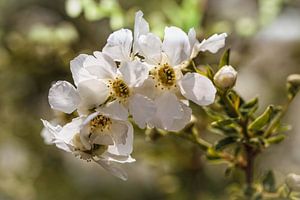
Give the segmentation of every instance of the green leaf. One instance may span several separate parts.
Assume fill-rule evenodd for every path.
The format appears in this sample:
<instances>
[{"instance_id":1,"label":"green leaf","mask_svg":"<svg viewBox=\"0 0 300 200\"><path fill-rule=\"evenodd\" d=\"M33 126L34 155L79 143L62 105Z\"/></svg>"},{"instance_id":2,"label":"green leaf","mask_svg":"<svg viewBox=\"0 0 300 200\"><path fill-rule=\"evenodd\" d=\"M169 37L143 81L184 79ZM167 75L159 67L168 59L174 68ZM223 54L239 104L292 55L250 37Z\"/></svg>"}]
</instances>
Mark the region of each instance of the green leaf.
<instances>
[{"instance_id":1,"label":"green leaf","mask_svg":"<svg viewBox=\"0 0 300 200\"><path fill-rule=\"evenodd\" d=\"M224 118L224 114L220 113L222 112L217 112L208 107L203 107L204 110L208 116L214 120L220 120Z\"/></svg>"},{"instance_id":2,"label":"green leaf","mask_svg":"<svg viewBox=\"0 0 300 200\"><path fill-rule=\"evenodd\" d=\"M268 106L266 110L251 123L248 128L250 129L248 130L252 130L256 131L261 130L264 126L268 124L271 118L272 114L274 111L274 107L275 106L271 105L269 106Z\"/></svg>"},{"instance_id":3,"label":"green leaf","mask_svg":"<svg viewBox=\"0 0 300 200\"><path fill-rule=\"evenodd\" d=\"M220 68L226 65L229 65L230 55L230 49L229 49L225 51L222 56L219 63L219 68Z\"/></svg>"},{"instance_id":4,"label":"green leaf","mask_svg":"<svg viewBox=\"0 0 300 200\"><path fill-rule=\"evenodd\" d=\"M221 156L217 153L219 152L216 152L213 148L209 148L207 149L206 158L209 160L217 160L221 159Z\"/></svg>"},{"instance_id":5,"label":"green leaf","mask_svg":"<svg viewBox=\"0 0 300 200\"><path fill-rule=\"evenodd\" d=\"M216 143L215 148L218 152L219 151L225 148L229 145L236 143L238 141L238 137L233 136L229 136L227 137L222 139Z\"/></svg>"},{"instance_id":6,"label":"green leaf","mask_svg":"<svg viewBox=\"0 0 300 200\"><path fill-rule=\"evenodd\" d=\"M269 138L265 140L266 144L277 144L284 140L286 136L282 134L280 134L275 136L269 137Z\"/></svg>"},{"instance_id":7,"label":"green leaf","mask_svg":"<svg viewBox=\"0 0 300 200\"><path fill-rule=\"evenodd\" d=\"M229 119L225 119L216 121L211 123L212 128L213 127L226 126L231 124L235 122L236 122L236 118L231 118Z\"/></svg>"},{"instance_id":8,"label":"green leaf","mask_svg":"<svg viewBox=\"0 0 300 200\"><path fill-rule=\"evenodd\" d=\"M250 116L257 110L258 106L258 98L256 97L252 99L244 104L240 107L240 112L244 115Z\"/></svg>"},{"instance_id":9,"label":"green leaf","mask_svg":"<svg viewBox=\"0 0 300 200\"><path fill-rule=\"evenodd\" d=\"M213 80L214 72L211 66L209 65L202 65L198 67L196 67L194 62L192 60L192 65L195 71L198 73L207 77L211 80Z\"/></svg>"},{"instance_id":10,"label":"green leaf","mask_svg":"<svg viewBox=\"0 0 300 200\"><path fill-rule=\"evenodd\" d=\"M224 173L225 177L229 177L232 173L234 169L234 167L232 166L230 166L226 168Z\"/></svg>"},{"instance_id":11,"label":"green leaf","mask_svg":"<svg viewBox=\"0 0 300 200\"><path fill-rule=\"evenodd\" d=\"M283 117L283 112L282 107L278 106L275 108L274 108L270 122L266 129L264 133L264 135L266 138L270 136L275 132L277 127L279 126L281 118Z\"/></svg>"},{"instance_id":12,"label":"green leaf","mask_svg":"<svg viewBox=\"0 0 300 200\"><path fill-rule=\"evenodd\" d=\"M233 105L234 109L238 111L241 104L244 103L242 98L233 90L232 90L228 93L228 97L230 98Z\"/></svg>"},{"instance_id":13,"label":"green leaf","mask_svg":"<svg viewBox=\"0 0 300 200\"><path fill-rule=\"evenodd\" d=\"M270 192L275 192L276 190L275 184L276 185L274 174L273 171L272 172L271 170L267 172L263 180L263 187L265 191Z\"/></svg>"}]
</instances>

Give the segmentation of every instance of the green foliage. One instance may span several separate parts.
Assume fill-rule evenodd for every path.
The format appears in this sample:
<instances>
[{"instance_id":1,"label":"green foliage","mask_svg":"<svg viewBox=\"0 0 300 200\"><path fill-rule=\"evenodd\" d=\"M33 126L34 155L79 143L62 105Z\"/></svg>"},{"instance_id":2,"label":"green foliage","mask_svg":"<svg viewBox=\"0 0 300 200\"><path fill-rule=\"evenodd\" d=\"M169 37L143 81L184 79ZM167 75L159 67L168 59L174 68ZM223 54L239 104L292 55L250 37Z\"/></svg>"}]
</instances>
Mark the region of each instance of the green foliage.
<instances>
[{"instance_id":1,"label":"green foliage","mask_svg":"<svg viewBox=\"0 0 300 200\"><path fill-rule=\"evenodd\" d=\"M226 137L220 140L216 143L215 148L218 151L223 150L223 149L228 147L229 145L238 143L239 141L239 137L233 136L230 136Z\"/></svg>"},{"instance_id":2,"label":"green foliage","mask_svg":"<svg viewBox=\"0 0 300 200\"><path fill-rule=\"evenodd\" d=\"M275 111L275 109L273 105L269 105L266 110L251 123L249 124L248 129L251 131L259 131L269 123L274 115Z\"/></svg>"},{"instance_id":3,"label":"green foliage","mask_svg":"<svg viewBox=\"0 0 300 200\"><path fill-rule=\"evenodd\" d=\"M262 182L264 189L267 192L275 192L276 190L276 184L274 175L273 170L272 172L271 170L267 172Z\"/></svg>"},{"instance_id":4,"label":"green foliage","mask_svg":"<svg viewBox=\"0 0 300 200\"><path fill-rule=\"evenodd\" d=\"M229 49L225 51L222 56L219 63L219 69L224 66L227 65L229 65L230 55L230 49Z\"/></svg>"}]
</instances>

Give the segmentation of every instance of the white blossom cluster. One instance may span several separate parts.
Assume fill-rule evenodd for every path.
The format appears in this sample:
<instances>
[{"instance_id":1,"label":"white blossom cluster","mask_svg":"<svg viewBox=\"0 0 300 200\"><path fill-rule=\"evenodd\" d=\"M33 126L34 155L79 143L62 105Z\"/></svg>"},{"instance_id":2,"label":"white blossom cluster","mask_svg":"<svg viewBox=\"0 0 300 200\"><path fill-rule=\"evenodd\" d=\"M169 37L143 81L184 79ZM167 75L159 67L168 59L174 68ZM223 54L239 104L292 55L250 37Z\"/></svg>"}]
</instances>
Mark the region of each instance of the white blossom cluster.
<instances>
[{"instance_id":1,"label":"white blossom cluster","mask_svg":"<svg viewBox=\"0 0 300 200\"><path fill-rule=\"evenodd\" d=\"M53 124L42 119L44 126L43 136L48 144L54 144L59 148L77 155L81 158L89 161L93 160L110 172L121 179L127 179L127 174L113 163L128 163L136 161L130 156L133 149L133 126L127 119L131 119L141 128L157 128L169 131L180 131L191 119L192 111L189 105L189 100L201 106L205 106L214 102L216 90L210 79L198 73L183 73L183 69L187 67L190 62L201 51L217 52L225 43L226 33L214 35L200 42L196 39L195 29L190 29L187 34L179 28L173 26L165 28L163 41L149 30L149 25L143 17L143 13L139 10L135 17L134 32L128 29L121 29L114 32L108 37L107 42L102 51L96 51L91 55L81 54L70 62L71 69L74 85L66 81L59 81L52 85L49 91L49 102L52 109L66 113L78 112L78 117L63 126Z\"/></svg>"}]
</instances>

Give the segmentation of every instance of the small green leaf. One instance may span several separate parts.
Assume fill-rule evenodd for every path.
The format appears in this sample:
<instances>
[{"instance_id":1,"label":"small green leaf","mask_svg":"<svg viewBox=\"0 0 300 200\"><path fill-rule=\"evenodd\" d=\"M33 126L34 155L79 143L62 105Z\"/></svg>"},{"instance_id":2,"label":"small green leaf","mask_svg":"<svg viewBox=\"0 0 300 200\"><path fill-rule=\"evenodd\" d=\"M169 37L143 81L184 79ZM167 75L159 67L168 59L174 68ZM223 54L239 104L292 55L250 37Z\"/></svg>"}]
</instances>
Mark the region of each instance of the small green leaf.
<instances>
[{"instance_id":1,"label":"small green leaf","mask_svg":"<svg viewBox=\"0 0 300 200\"><path fill-rule=\"evenodd\" d=\"M278 124L274 130L274 132L278 132L277 133L289 131L293 128L292 127L291 125L278 123Z\"/></svg>"},{"instance_id":2,"label":"small green leaf","mask_svg":"<svg viewBox=\"0 0 300 200\"><path fill-rule=\"evenodd\" d=\"M226 168L224 173L225 177L229 177L232 173L234 169L234 167L232 166L230 166Z\"/></svg>"},{"instance_id":3,"label":"small green leaf","mask_svg":"<svg viewBox=\"0 0 300 200\"><path fill-rule=\"evenodd\" d=\"M275 192L276 190L275 184L276 185L274 174L273 171L272 172L271 170L267 172L263 180L263 186L265 191L270 192Z\"/></svg>"},{"instance_id":4,"label":"small green leaf","mask_svg":"<svg viewBox=\"0 0 300 200\"><path fill-rule=\"evenodd\" d=\"M209 160L217 160L221 159L221 156L217 153L219 152L216 152L213 148L209 148L207 149L206 158Z\"/></svg>"},{"instance_id":5,"label":"small green leaf","mask_svg":"<svg viewBox=\"0 0 300 200\"><path fill-rule=\"evenodd\" d=\"M240 112L244 115L250 116L257 110L258 106L258 98L256 97L252 99L244 104L240 107Z\"/></svg>"},{"instance_id":6,"label":"small green leaf","mask_svg":"<svg viewBox=\"0 0 300 200\"><path fill-rule=\"evenodd\" d=\"M233 136L229 136L227 137L222 139L216 143L215 148L218 152L219 151L225 148L229 145L236 143L238 141L238 137Z\"/></svg>"},{"instance_id":7,"label":"small green leaf","mask_svg":"<svg viewBox=\"0 0 300 200\"><path fill-rule=\"evenodd\" d=\"M214 72L211 66L209 65L203 65L196 67L195 63L192 60L192 65L195 71L198 73L207 77L211 80L213 80Z\"/></svg>"},{"instance_id":8,"label":"small green leaf","mask_svg":"<svg viewBox=\"0 0 300 200\"><path fill-rule=\"evenodd\" d=\"M237 121L236 120L235 118L231 118L229 119L225 119L216 121L211 123L211 126L214 127L224 126L229 125Z\"/></svg>"},{"instance_id":9,"label":"small green leaf","mask_svg":"<svg viewBox=\"0 0 300 200\"><path fill-rule=\"evenodd\" d=\"M211 80L213 80L214 73L212 67L210 65L206 65L205 67L206 71L206 76Z\"/></svg>"},{"instance_id":10,"label":"small green leaf","mask_svg":"<svg viewBox=\"0 0 300 200\"><path fill-rule=\"evenodd\" d=\"M230 55L230 49L229 49L225 51L222 56L219 63L219 68L220 68L226 65L229 65Z\"/></svg>"},{"instance_id":11,"label":"small green leaf","mask_svg":"<svg viewBox=\"0 0 300 200\"><path fill-rule=\"evenodd\" d=\"M273 105L269 105L271 106L268 106L266 110L251 123L248 128L250 129L248 130L253 130L257 131L261 129L268 123L269 123L269 122L271 118L271 116L274 110L274 106Z\"/></svg>"},{"instance_id":12,"label":"small green leaf","mask_svg":"<svg viewBox=\"0 0 300 200\"><path fill-rule=\"evenodd\" d=\"M264 141L268 144L277 144L284 140L286 136L282 134L281 134L274 136L270 137Z\"/></svg>"}]
</instances>

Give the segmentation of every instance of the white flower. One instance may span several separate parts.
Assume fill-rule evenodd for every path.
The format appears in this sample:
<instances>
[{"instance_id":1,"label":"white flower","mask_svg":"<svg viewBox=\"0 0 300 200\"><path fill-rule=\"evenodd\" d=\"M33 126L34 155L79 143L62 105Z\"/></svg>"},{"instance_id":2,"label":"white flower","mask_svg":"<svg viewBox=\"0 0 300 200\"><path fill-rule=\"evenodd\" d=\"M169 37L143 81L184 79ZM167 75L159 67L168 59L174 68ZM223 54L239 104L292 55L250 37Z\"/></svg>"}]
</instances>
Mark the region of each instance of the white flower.
<instances>
[{"instance_id":1,"label":"white flower","mask_svg":"<svg viewBox=\"0 0 300 200\"><path fill-rule=\"evenodd\" d=\"M143 35L148 34L149 30L149 26L147 22L145 21L143 17L143 13L140 11L138 11L135 17L134 32L133 36L131 30L127 29L121 29L116 31L109 35L107 42L102 51L104 53L108 55L116 61L122 62L123 61L130 61L135 59L135 54L140 51L139 50L139 46L138 41L139 37ZM134 39L133 37L134 34Z\"/></svg>"},{"instance_id":2,"label":"white flower","mask_svg":"<svg viewBox=\"0 0 300 200\"><path fill-rule=\"evenodd\" d=\"M197 73L187 73L183 75L181 70L186 67L190 60L196 56L198 52L207 50L214 52L218 49L224 46L224 39L227 35L222 33L222 36L215 35L210 38L199 43L196 37L195 29L190 29L189 33L187 34L177 27L166 27L163 43L158 37L151 33L142 34L137 38L138 50L138 54L143 57L145 61L149 64L151 78L154 80L147 80L143 87L152 83L157 90L148 96L153 96L157 110L155 117L150 124L156 127L176 131L181 129L190 121L191 111L189 107L184 105L182 101L184 97L199 105L204 106L213 103L215 96L216 90L213 84L208 78ZM178 124L177 121L182 122L180 127Z\"/></svg>"},{"instance_id":3,"label":"white flower","mask_svg":"<svg viewBox=\"0 0 300 200\"><path fill-rule=\"evenodd\" d=\"M155 112L155 106L153 101L147 97L136 92L137 88L141 86L148 77L149 73L148 67L141 62L137 60L131 61L123 61L118 68L115 63L110 57L103 53L99 52L94 52L94 56L88 56L83 64L85 70L86 70L91 74L95 76L100 80L105 81L107 85L104 87L109 88L110 94L110 99L113 100L113 103L118 104L118 110L128 110L132 116L134 120L140 128L145 128L147 122L151 119Z\"/></svg>"},{"instance_id":4,"label":"white flower","mask_svg":"<svg viewBox=\"0 0 300 200\"><path fill-rule=\"evenodd\" d=\"M291 190L294 191L298 191L299 193L300 189L300 175L295 174L291 173L292 174L288 174L286 178L286 183Z\"/></svg>"},{"instance_id":5,"label":"white flower","mask_svg":"<svg viewBox=\"0 0 300 200\"><path fill-rule=\"evenodd\" d=\"M97 77L90 74L87 70L83 68L83 64L84 60L89 56L81 54L70 62L71 70L76 88L70 83L66 81L58 81L50 88L48 97L50 105L52 109L64 112L69 114L78 109L83 113L87 113L87 110L97 107L106 101L109 94L109 91L105 83L101 80L97 79Z\"/></svg>"},{"instance_id":6,"label":"white flower","mask_svg":"<svg viewBox=\"0 0 300 200\"><path fill-rule=\"evenodd\" d=\"M232 88L235 84L237 77L237 72L233 67L229 65L225 65L220 69L218 71L214 76L214 82L218 88L225 89Z\"/></svg>"},{"instance_id":7,"label":"white flower","mask_svg":"<svg viewBox=\"0 0 300 200\"><path fill-rule=\"evenodd\" d=\"M92 160L99 164L114 175L126 181L127 177L125 172L116 166L111 162L124 163L128 163L136 161L129 155L132 153L133 137L133 127L128 121L123 120L127 118L127 113L115 112L115 104L109 104L96 112L86 117L82 116L74 119L69 123L62 127L58 125L55 126L44 120L42 120L48 135L44 135L47 139L49 143L56 144L57 147L67 152L71 152L82 159L89 161Z\"/></svg>"}]
</instances>

